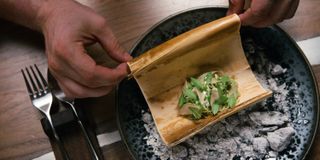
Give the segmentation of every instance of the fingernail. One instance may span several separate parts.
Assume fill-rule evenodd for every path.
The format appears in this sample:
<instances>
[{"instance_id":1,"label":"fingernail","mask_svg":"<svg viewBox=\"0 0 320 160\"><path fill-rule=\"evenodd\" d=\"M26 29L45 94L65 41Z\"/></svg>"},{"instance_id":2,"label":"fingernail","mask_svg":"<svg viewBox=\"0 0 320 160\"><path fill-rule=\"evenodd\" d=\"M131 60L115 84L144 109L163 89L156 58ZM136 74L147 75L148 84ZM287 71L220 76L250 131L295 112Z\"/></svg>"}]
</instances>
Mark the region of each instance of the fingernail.
<instances>
[{"instance_id":1,"label":"fingernail","mask_svg":"<svg viewBox=\"0 0 320 160\"><path fill-rule=\"evenodd\" d=\"M132 57L130 54L126 53L125 53L124 57L126 61L130 61L132 58Z\"/></svg>"},{"instance_id":2,"label":"fingernail","mask_svg":"<svg viewBox=\"0 0 320 160\"><path fill-rule=\"evenodd\" d=\"M128 75L127 76L131 74L131 71L129 66L127 64L126 66L126 70Z\"/></svg>"},{"instance_id":3,"label":"fingernail","mask_svg":"<svg viewBox=\"0 0 320 160\"><path fill-rule=\"evenodd\" d=\"M226 14L227 15L233 14L234 13L233 9L234 10L235 1L233 0L229 0L229 7Z\"/></svg>"}]
</instances>

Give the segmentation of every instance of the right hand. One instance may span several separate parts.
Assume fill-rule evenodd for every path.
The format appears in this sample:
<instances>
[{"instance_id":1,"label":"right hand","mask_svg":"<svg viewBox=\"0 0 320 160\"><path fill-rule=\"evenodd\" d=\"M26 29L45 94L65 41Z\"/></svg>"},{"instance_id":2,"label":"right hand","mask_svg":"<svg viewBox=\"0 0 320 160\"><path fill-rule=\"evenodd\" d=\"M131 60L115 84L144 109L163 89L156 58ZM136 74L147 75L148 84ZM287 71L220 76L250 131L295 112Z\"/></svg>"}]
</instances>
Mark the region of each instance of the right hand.
<instances>
[{"instance_id":1,"label":"right hand","mask_svg":"<svg viewBox=\"0 0 320 160\"><path fill-rule=\"evenodd\" d=\"M276 23L282 22L283 20L292 18L294 15L297 9L299 4L299 0L256 0L248 1L246 2L250 2L250 7L246 10L244 10L244 8L246 0L229 0L229 8L227 14L228 15L235 13L238 14L241 20L242 25L249 25L255 27L264 27L272 25Z\"/></svg>"},{"instance_id":2,"label":"right hand","mask_svg":"<svg viewBox=\"0 0 320 160\"><path fill-rule=\"evenodd\" d=\"M121 48L111 30L108 26L106 20L91 9L71 0L65 0L51 3L49 1L43 9L44 14L43 21L41 25L45 38L45 43L49 69L51 73L57 80L59 85L68 97L78 98L91 97L96 97L104 95L110 92L114 86L128 74L128 70L126 62L130 60L131 56ZM93 59L86 53L85 46L98 42L112 58L120 63L116 68L109 68L97 65Z\"/></svg>"}]
</instances>

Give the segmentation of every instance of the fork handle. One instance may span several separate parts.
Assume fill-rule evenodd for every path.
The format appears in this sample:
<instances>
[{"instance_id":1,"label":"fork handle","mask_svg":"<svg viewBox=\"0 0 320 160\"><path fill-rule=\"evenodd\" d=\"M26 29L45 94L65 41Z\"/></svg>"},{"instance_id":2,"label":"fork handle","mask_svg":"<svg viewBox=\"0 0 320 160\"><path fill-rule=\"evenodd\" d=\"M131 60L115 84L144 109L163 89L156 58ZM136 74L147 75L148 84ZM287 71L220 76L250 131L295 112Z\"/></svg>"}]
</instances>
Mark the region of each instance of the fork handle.
<instances>
[{"instance_id":1,"label":"fork handle","mask_svg":"<svg viewBox=\"0 0 320 160\"><path fill-rule=\"evenodd\" d=\"M66 150L65 149L65 148L62 142L55 129L55 127L54 127L51 119L51 115L48 115L46 116L47 118L53 133L55 139L58 145L59 150L64 160L70 160L70 159Z\"/></svg>"}]
</instances>

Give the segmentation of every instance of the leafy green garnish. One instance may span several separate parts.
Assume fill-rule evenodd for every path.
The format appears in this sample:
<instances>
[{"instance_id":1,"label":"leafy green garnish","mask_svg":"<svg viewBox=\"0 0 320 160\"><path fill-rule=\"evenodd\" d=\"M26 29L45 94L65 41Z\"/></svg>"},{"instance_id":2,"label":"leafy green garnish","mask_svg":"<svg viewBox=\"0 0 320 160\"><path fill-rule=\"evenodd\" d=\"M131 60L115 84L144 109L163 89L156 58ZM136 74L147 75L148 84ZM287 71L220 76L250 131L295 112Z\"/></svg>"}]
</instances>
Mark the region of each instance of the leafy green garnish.
<instances>
[{"instance_id":1,"label":"leafy green garnish","mask_svg":"<svg viewBox=\"0 0 320 160\"><path fill-rule=\"evenodd\" d=\"M208 91L206 98L206 99L210 105L211 103L211 99L213 86L212 82L213 74L212 72L208 72L205 76L204 80L206 85L206 87Z\"/></svg>"},{"instance_id":2,"label":"leafy green garnish","mask_svg":"<svg viewBox=\"0 0 320 160\"><path fill-rule=\"evenodd\" d=\"M198 108L192 107L189 108L189 109L192 114L192 117L197 120L198 118L199 120L202 116L202 110Z\"/></svg>"},{"instance_id":3,"label":"leafy green garnish","mask_svg":"<svg viewBox=\"0 0 320 160\"><path fill-rule=\"evenodd\" d=\"M225 92L229 89L230 89L231 82L230 77L226 76L222 76L218 78L218 82L217 82L216 86L219 91L220 88L220 93L218 94L222 93L220 94L226 94Z\"/></svg>"},{"instance_id":4,"label":"leafy green garnish","mask_svg":"<svg viewBox=\"0 0 320 160\"><path fill-rule=\"evenodd\" d=\"M211 103L211 98L212 94L210 90L207 94L206 99L207 100L210 105Z\"/></svg>"},{"instance_id":5,"label":"leafy green garnish","mask_svg":"<svg viewBox=\"0 0 320 160\"><path fill-rule=\"evenodd\" d=\"M205 80L206 84L210 84L212 80L213 76L213 73L212 72L208 72L205 77Z\"/></svg>"},{"instance_id":6,"label":"leafy green garnish","mask_svg":"<svg viewBox=\"0 0 320 160\"><path fill-rule=\"evenodd\" d=\"M219 79L221 83L226 84L231 82L231 80L229 76L223 75L225 76L221 76Z\"/></svg>"},{"instance_id":7,"label":"leafy green garnish","mask_svg":"<svg viewBox=\"0 0 320 160\"><path fill-rule=\"evenodd\" d=\"M233 95L232 95L228 97L227 104L229 108L233 107L233 105L234 107L237 101L237 98Z\"/></svg>"},{"instance_id":8,"label":"leafy green garnish","mask_svg":"<svg viewBox=\"0 0 320 160\"><path fill-rule=\"evenodd\" d=\"M217 114L219 110L219 106L221 106L217 103L213 103L212 110L213 115L216 115Z\"/></svg>"},{"instance_id":9,"label":"leafy green garnish","mask_svg":"<svg viewBox=\"0 0 320 160\"><path fill-rule=\"evenodd\" d=\"M225 106L226 102L227 104L228 98L228 97L224 95L219 95L219 98L215 100L214 104L215 103L216 103L222 106Z\"/></svg>"},{"instance_id":10,"label":"leafy green garnish","mask_svg":"<svg viewBox=\"0 0 320 160\"><path fill-rule=\"evenodd\" d=\"M181 95L179 99L179 100L178 104L181 109L183 105L186 104L187 101L186 100L184 96L185 95Z\"/></svg>"},{"instance_id":11,"label":"leafy green garnish","mask_svg":"<svg viewBox=\"0 0 320 160\"><path fill-rule=\"evenodd\" d=\"M190 112L193 119L199 119L211 114L212 115L216 115L222 108L226 107L231 108L236 105L237 99L238 98L237 83L233 79L226 75L221 76L215 72L208 72L204 77L204 81L201 81L195 78L191 77L190 79L190 83L187 82L179 99L179 107L182 108L186 103L190 103L194 104L194 107L189 107ZM216 94L212 92L217 92L217 97L212 103L211 98L212 94ZM194 92L193 89L195 88L201 92ZM199 100L200 96L204 98L204 100ZM197 95L201 93L203 95Z\"/></svg>"},{"instance_id":12,"label":"leafy green garnish","mask_svg":"<svg viewBox=\"0 0 320 160\"><path fill-rule=\"evenodd\" d=\"M192 91L193 87L190 83L186 82L186 87L187 89L191 89Z\"/></svg>"},{"instance_id":13,"label":"leafy green garnish","mask_svg":"<svg viewBox=\"0 0 320 160\"><path fill-rule=\"evenodd\" d=\"M190 79L191 82L190 83L195 87L201 91L204 91L205 90L205 86L198 80L192 77Z\"/></svg>"},{"instance_id":14,"label":"leafy green garnish","mask_svg":"<svg viewBox=\"0 0 320 160\"><path fill-rule=\"evenodd\" d=\"M192 102L196 102L198 98L197 99L197 95L190 89L186 88L183 90L183 94L187 100L187 101Z\"/></svg>"}]
</instances>

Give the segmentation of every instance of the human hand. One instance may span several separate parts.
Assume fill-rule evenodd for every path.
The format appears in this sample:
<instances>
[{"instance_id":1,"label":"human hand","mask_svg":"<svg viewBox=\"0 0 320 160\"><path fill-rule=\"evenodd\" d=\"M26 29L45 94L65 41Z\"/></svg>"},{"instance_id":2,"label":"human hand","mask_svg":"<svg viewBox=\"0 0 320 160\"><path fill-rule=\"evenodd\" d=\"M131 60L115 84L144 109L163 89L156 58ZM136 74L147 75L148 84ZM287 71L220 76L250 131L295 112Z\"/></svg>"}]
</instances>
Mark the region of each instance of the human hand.
<instances>
[{"instance_id":1,"label":"human hand","mask_svg":"<svg viewBox=\"0 0 320 160\"><path fill-rule=\"evenodd\" d=\"M265 27L282 21L286 19L289 19L293 17L297 9L299 2L299 0L252 0L249 8L245 11L244 10L245 0L229 0L229 4L230 4L227 14L228 15L235 13L238 14L241 20L242 25L249 25L255 27Z\"/></svg>"},{"instance_id":2,"label":"human hand","mask_svg":"<svg viewBox=\"0 0 320 160\"><path fill-rule=\"evenodd\" d=\"M71 0L66 0L64 1L55 1L52 3L48 2L42 9L43 21L41 27L45 37L45 43L49 69L51 73L57 80L61 88L68 97L82 98L87 97L95 97L104 95L111 91L116 84L128 74L126 62L130 60L131 56L121 48L104 18L96 13L91 9ZM95 62L86 52L85 46L91 45L95 43L99 43L113 59L121 63L115 68L109 68L98 65Z\"/></svg>"}]
</instances>

